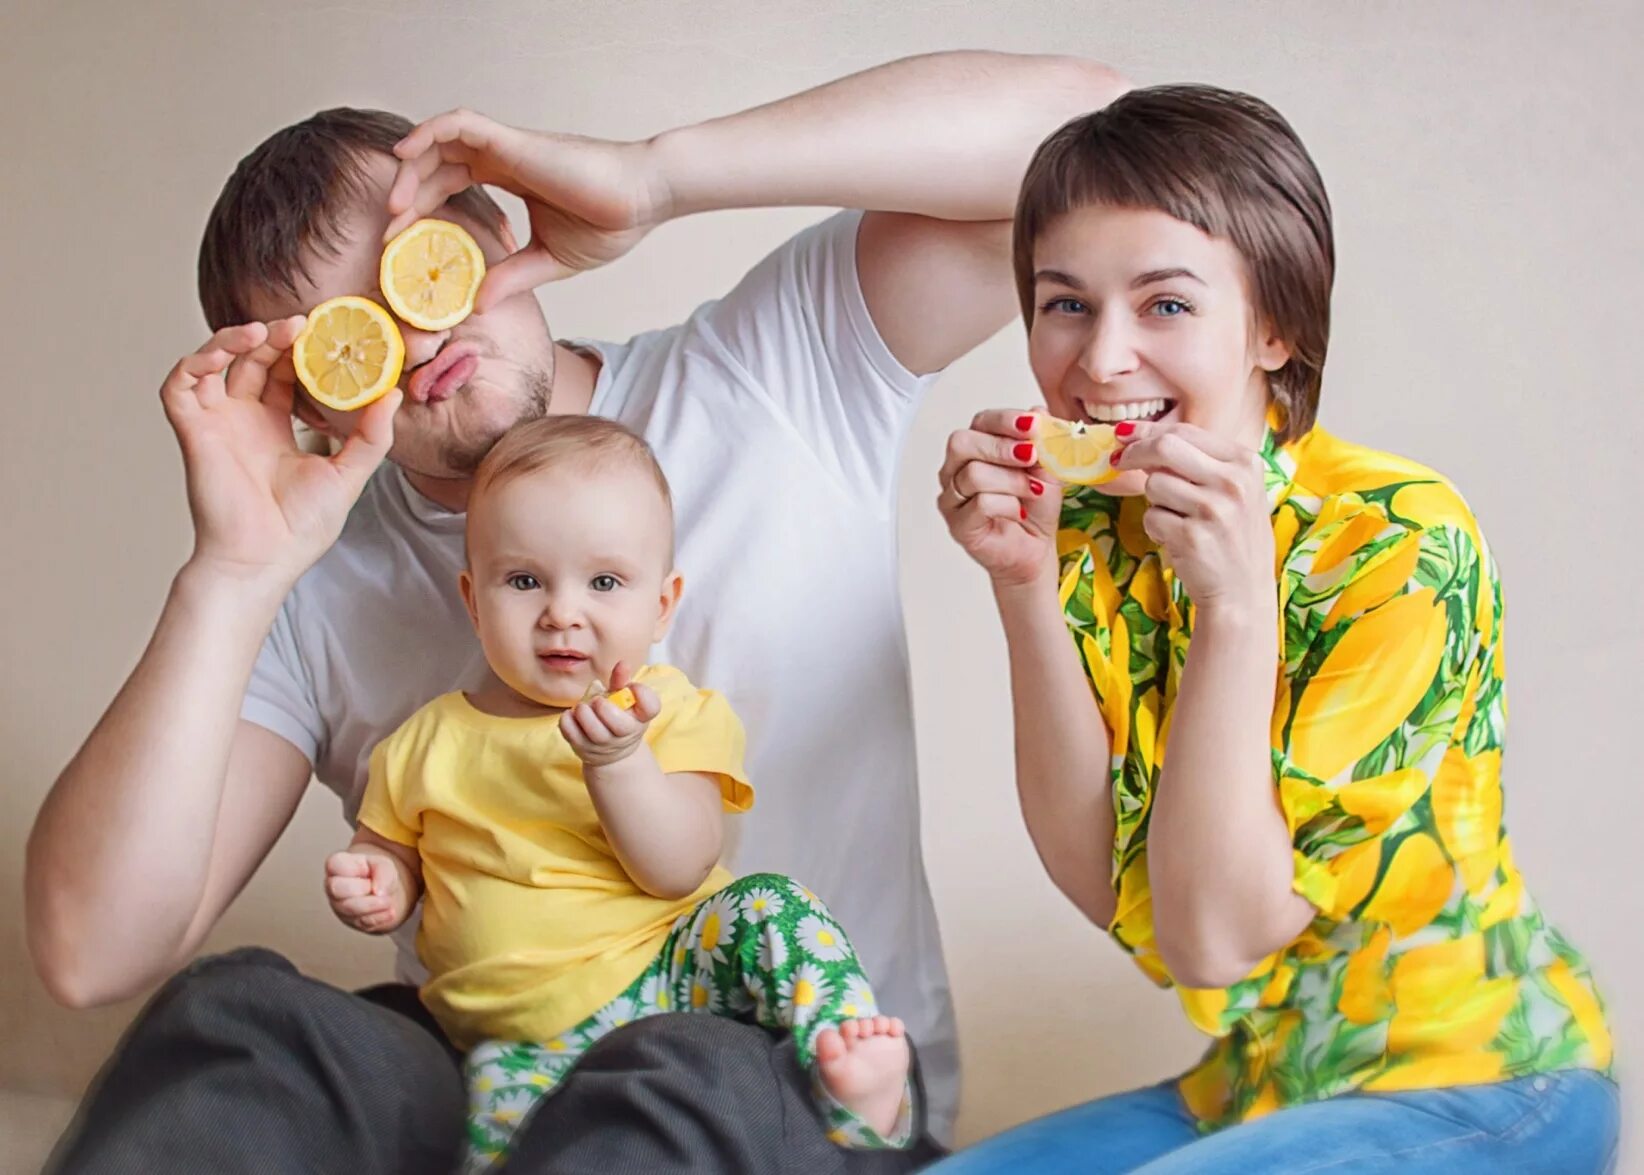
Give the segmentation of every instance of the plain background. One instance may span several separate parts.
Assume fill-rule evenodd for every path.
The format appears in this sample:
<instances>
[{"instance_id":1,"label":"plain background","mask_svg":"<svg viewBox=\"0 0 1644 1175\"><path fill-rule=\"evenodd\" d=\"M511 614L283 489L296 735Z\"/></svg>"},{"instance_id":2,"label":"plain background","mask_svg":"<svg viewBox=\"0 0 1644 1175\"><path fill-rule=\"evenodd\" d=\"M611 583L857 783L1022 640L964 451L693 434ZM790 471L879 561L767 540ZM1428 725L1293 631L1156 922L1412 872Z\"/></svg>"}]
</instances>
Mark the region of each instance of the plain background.
<instances>
[{"instance_id":1,"label":"plain background","mask_svg":"<svg viewBox=\"0 0 1644 1175\"><path fill-rule=\"evenodd\" d=\"M1334 202L1340 263L1322 419L1333 431L1434 464L1461 484L1493 541L1508 587L1512 708L1506 784L1518 858L1549 914L1590 954L1610 1001L1624 1064L1643 1040L1638 731L1641 553L1636 458L1644 432L1639 292L1644 280L1644 121L1631 76L1644 25L1638 4L1437 2L1321 3L874 2L517 0L509 3L8 0L0 28L0 258L6 397L0 503L5 570L0 646L0 1088L41 1097L29 1120L48 1131L110 1048L137 1005L73 1014L55 1008L32 975L21 926L20 880L26 831L45 790L133 665L190 538L177 453L155 396L165 370L206 335L193 295L194 251L207 210L236 160L273 129L334 103L383 106L421 117L461 103L516 123L626 139L753 105L904 54L963 47L1091 55L1144 83L1199 79L1259 93L1289 116L1318 161ZM1034 402L1019 323L952 368L923 409L905 455L901 529L929 867L944 927L968 1073L961 1137L971 1140L1052 1108L1160 1078L1189 1064L1202 1046L1174 1005L1056 896L1037 864L1013 801L1003 650L983 577L948 540L932 504L944 437L981 408ZM820 211L715 214L665 227L613 268L541 293L555 333L617 338L677 320ZM318 790L210 946L262 942L341 984L379 979L387 951L333 924L318 885L323 856L347 836L334 798ZM39 1163L17 1140L0 1148L21 1171Z\"/></svg>"}]
</instances>

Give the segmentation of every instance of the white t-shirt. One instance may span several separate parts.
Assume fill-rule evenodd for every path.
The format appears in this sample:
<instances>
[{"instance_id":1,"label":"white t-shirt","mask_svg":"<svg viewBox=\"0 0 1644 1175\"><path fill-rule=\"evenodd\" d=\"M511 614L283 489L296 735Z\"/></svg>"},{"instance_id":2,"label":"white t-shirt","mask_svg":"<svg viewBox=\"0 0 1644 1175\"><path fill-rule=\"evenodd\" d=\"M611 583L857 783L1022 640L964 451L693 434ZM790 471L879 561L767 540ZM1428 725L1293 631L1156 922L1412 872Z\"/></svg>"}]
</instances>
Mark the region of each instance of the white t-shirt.
<instances>
[{"instance_id":1,"label":"white t-shirt","mask_svg":"<svg viewBox=\"0 0 1644 1175\"><path fill-rule=\"evenodd\" d=\"M749 774L758 798L731 838L730 866L735 872L776 871L798 878L829 904L858 949L883 1012L903 1017L920 1050L935 1134L947 1137L959 1092L955 1027L935 916L922 861L910 686L897 577L897 463L909 425L932 378L906 372L878 334L861 292L854 260L860 213L845 211L798 234L757 265L725 298L699 307L684 323L621 343L572 343L602 358L590 412L622 422L649 441L671 483L677 517L677 559L686 587L673 629L651 656L728 697L747 728ZM387 463L371 479L336 545L302 578L284 603L256 664L242 713L302 749L354 820L372 747L431 697L481 682L485 663L455 585L463 560L463 518L424 499ZM421 979L407 927L399 935L403 977Z\"/></svg>"}]
</instances>

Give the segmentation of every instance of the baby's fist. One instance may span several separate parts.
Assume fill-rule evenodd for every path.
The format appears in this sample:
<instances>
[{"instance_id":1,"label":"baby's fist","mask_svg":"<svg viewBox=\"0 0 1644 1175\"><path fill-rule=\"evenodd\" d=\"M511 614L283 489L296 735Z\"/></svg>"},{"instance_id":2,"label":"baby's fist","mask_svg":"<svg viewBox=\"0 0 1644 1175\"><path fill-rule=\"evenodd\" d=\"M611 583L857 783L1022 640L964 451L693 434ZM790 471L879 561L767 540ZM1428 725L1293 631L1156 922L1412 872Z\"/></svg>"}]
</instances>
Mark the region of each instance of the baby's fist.
<instances>
[{"instance_id":1,"label":"baby's fist","mask_svg":"<svg viewBox=\"0 0 1644 1175\"><path fill-rule=\"evenodd\" d=\"M326 894L334 913L345 924L363 933L380 934L392 931L404 921L409 905L397 865L389 855L378 852L348 850L332 854L326 861Z\"/></svg>"}]
</instances>

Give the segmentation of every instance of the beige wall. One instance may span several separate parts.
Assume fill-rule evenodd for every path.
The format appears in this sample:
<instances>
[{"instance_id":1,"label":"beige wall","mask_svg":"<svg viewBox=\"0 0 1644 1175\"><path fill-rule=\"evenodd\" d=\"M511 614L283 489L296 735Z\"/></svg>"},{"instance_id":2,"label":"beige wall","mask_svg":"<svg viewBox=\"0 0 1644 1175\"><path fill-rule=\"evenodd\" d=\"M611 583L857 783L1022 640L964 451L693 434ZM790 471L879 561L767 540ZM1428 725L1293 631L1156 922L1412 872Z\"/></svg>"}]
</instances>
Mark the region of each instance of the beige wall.
<instances>
[{"instance_id":1,"label":"beige wall","mask_svg":"<svg viewBox=\"0 0 1644 1175\"><path fill-rule=\"evenodd\" d=\"M902 54L958 46L1083 53L1113 62L1142 82L1196 78L1255 90L1288 113L1317 157L1335 202L1341 266L1323 420L1336 431L1431 462L1460 481L1493 539L1509 585L1513 696L1508 812L1522 863L1547 909L1594 958L1626 1046L1644 1047L1644 954L1636 702L1644 643L1634 591L1644 577L1634 461L1644 429L1638 289L1644 282L1644 123L1628 75L1644 26L1636 4L1464 3L887 3L570 2L336 4L319 0L53 4L23 0L0 23L0 243L7 396L0 502L6 558L0 636L0 805L0 1087L77 1092L134 1008L72 1015L53 1008L31 975L18 922L22 842L40 796L137 657L189 535L178 462L154 393L167 366L204 336L191 293L194 244L208 206L233 162L266 132L323 105L352 101L426 114L460 102L515 122L628 137L755 103ZM944 923L970 1077L961 1132L970 1139L1065 1103L1163 1076L1196 1054L1172 1004L1058 900L1036 865L1012 801L1002 652L981 577L948 542L931 505L943 437L979 408L1033 399L1015 326L954 368L923 411L908 450L901 525L931 874ZM667 228L614 268L542 295L557 331L612 337L676 320L814 214L792 211L714 216ZM211 946L261 941L344 983L376 976L383 954L332 925L315 881L323 853L345 833L329 795L316 794Z\"/></svg>"}]
</instances>

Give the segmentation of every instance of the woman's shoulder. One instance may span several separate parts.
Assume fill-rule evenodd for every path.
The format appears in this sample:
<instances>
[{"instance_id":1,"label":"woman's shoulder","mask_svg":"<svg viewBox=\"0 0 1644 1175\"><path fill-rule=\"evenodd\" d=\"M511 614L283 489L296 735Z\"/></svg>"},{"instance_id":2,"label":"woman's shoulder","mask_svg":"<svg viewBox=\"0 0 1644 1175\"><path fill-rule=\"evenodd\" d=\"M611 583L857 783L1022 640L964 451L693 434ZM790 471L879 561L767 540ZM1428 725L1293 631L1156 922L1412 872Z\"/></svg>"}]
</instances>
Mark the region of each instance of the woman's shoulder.
<instances>
[{"instance_id":1,"label":"woman's shoulder","mask_svg":"<svg viewBox=\"0 0 1644 1175\"><path fill-rule=\"evenodd\" d=\"M1483 543L1476 517L1460 490L1443 474L1419 462L1338 437L1318 427L1288 447L1296 466L1288 502L1297 518L1297 539L1357 523L1357 529L1368 531L1375 522L1384 523L1383 538L1391 530L1423 532L1451 528L1482 549Z\"/></svg>"}]
</instances>

